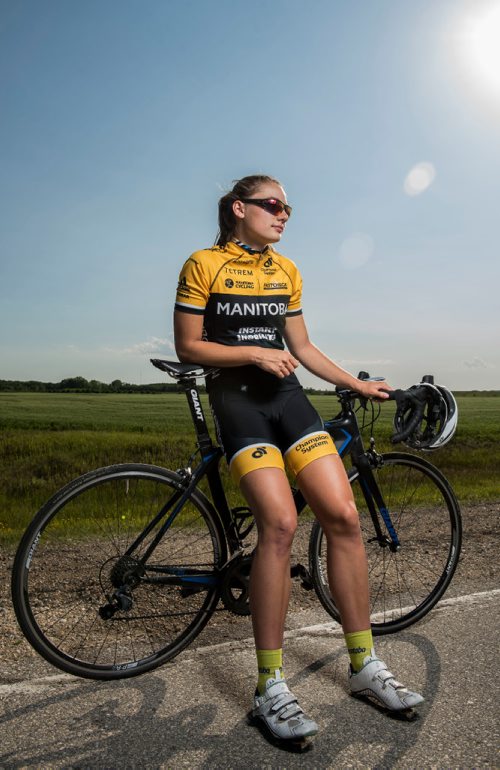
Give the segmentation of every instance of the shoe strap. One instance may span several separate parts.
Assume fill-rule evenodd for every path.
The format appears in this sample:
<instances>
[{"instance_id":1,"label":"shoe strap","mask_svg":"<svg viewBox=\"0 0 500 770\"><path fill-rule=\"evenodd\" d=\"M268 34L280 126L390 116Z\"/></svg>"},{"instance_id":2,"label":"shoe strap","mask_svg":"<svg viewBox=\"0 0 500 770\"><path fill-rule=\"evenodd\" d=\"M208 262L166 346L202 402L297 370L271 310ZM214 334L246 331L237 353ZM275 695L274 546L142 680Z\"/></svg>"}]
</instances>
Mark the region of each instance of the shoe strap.
<instances>
[{"instance_id":1,"label":"shoe strap","mask_svg":"<svg viewBox=\"0 0 500 770\"><path fill-rule=\"evenodd\" d=\"M279 695L274 698L270 710L273 713L277 715L280 720L287 721L291 718L303 714L303 711L299 705L296 697L291 693L284 695Z\"/></svg>"},{"instance_id":2,"label":"shoe strap","mask_svg":"<svg viewBox=\"0 0 500 770\"><path fill-rule=\"evenodd\" d=\"M401 683L397 681L393 674L386 668L380 668L374 676L379 679L382 683L384 687L390 682L395 690L401 689L405 689Z\"/></svg>"}]
</instances>

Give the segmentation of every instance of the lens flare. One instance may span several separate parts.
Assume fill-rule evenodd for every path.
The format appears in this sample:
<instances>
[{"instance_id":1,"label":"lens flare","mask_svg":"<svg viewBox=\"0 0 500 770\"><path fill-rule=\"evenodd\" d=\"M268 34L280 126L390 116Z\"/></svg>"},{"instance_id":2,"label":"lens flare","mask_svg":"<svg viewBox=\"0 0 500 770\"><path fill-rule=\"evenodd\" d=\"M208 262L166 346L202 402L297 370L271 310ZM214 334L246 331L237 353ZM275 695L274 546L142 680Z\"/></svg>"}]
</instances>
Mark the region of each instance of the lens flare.
<instances>
[{"instance_id":1,"label":"lens flare","mask_svg":"<svg viewBox=\"0 0 500 770\"><path fill-rule=\"evenodd\" d=\"M374 244L373 240L369 235L362 233L355 233L345 238L341 245L339 252L339 258L342 265L348 269L356 269L361 267L366 264L372 255L374 250Z\"/></svg>"},{"instance_id":2,"label":"lens flare","mask_svg":"<svg viewBox=\"0 0 500 770\"><path fill-rule=\"evenodd\" d=\"M435 179L436 173L435 168L431 162L420 162L411 169L405 178L403 187L406 194L410 196L415 196L419 195L428 189Z\"/></svg>"}]
</instances>

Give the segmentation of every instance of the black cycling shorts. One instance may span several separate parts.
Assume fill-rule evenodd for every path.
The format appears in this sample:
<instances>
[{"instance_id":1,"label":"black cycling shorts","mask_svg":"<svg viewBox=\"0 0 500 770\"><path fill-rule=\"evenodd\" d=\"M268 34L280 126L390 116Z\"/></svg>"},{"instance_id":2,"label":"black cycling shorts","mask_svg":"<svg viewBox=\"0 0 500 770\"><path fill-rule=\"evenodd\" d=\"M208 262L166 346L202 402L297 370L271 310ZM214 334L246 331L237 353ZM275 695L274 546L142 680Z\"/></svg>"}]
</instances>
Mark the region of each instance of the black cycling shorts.
<instances>
[{"instance_id":1,"label":"black cycling shorts","mask_svg":"<svg viewBox=\"0 0 500 770\"><path fill-rule=\"evenodd\" d=\"M239 388L219 388L211 390L209 396L218 438L223 449L232 475L237 483L248 472L260 468L271 467L288 468L296 477L307 464L319 457L338 453L329 433L325 431L322 419L312 405L300 386L293 389L263 392L242 384Z\"/></svg>"}]
</instances>

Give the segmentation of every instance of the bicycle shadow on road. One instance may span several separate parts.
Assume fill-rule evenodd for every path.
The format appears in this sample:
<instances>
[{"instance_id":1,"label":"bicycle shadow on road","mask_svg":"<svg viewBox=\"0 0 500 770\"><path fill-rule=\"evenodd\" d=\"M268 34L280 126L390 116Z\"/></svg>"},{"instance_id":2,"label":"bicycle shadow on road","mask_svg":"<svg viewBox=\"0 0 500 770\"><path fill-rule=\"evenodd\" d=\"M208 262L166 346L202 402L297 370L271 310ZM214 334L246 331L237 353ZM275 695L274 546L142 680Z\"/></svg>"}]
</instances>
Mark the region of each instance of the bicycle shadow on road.
<instances>
[{"instance_id":1,"label":"bicycle shadow on road","mask_svg":"<svg viewBox=\"0 0 500 770\"><path fill-rule=\"evenodd\" d=\"M7 709L0 722L7 749L0 757L0 767L78 767L82 768L139 767L182 767L210 769L271 766L311 768L340 767L347 762L350 750L355 752L356 764L390 768L414 746L439 689L441 667L437 650L429 640L417 634L403 633L390 645L394 648L401 642L412 647L412 656L425 661L425 703L417 720L407 723L391 719L375 709L348 697L343 652L335 651L302 666L303 659L314 657L314 639L297 659L301 666L289 680L291 687L299 694L304 693L309 713L319 721L321 728L311 752L304 755L289 754L267 742L259 731L247 724L246 713L251 703L248 672L244 672L245 682L229 677L222 657L216 655L204 660L197 680L177 676L181 667L165 667L158 672L119 682L81 682L76 679L57 686L64 691L43 696L31 695L29 704Z\"/></svg>"}]
</instances>

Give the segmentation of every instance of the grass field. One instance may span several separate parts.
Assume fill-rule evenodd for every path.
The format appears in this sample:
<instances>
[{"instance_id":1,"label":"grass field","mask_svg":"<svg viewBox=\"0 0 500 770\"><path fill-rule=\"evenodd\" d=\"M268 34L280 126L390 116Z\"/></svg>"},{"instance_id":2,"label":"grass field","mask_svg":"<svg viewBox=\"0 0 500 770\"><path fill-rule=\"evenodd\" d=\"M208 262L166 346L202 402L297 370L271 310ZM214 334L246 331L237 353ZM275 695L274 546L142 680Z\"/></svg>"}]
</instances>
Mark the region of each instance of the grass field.
<instances>
[{"instance_id":1,"label":"grass field","mask_svg":"<svg viewBox=\"0 0 500 770\"><path fill-rule=\"evenodd\" d=\"M74 477L96 467L122 462L146 462L173 468L181 467L194 450L194 439L186 400L182 394L145 395L0 393L0 428L2 432L0 447L0 541L14 541L35 512L50 495ZM459 426L453 441L441 451L426 454L448 477L461 501L500 499L500 397L471 395L459 397ZM394 404L384 405L374 431L378 449L389 449ZM337 401L333 395L312 396L313 403L326 420L337 413ZM231 504L242 503L236 488L228 484Z\"/></svg>"}]
</instances>

